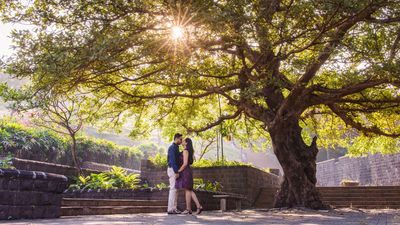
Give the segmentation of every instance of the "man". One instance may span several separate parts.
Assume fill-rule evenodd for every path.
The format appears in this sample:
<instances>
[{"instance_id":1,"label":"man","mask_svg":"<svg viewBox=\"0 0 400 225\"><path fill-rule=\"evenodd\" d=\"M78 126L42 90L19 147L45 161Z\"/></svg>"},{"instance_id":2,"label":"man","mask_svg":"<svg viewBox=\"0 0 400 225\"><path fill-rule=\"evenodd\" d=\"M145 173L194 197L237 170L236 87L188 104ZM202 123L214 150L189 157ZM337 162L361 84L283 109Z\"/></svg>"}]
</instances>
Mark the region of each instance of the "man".
<instances>
[{"instance_id":1,"label":"man","mask_svg":"<svg viewBox=\"0 0 400 225\"><path fill-rule=\"evenodd\" d=\"M182 134L178 133L177 132L174 136L174 140L172 144L168 149L168 164L167 175L168 173L170 187L168 201L168 214L178 214L182 213L177 209L177 191L175 187L175 184L176 180L179 176L178 170L179 170L178 160L179 154L179 145L182 143L183 139Z\"/></svg>"}]
</instances>

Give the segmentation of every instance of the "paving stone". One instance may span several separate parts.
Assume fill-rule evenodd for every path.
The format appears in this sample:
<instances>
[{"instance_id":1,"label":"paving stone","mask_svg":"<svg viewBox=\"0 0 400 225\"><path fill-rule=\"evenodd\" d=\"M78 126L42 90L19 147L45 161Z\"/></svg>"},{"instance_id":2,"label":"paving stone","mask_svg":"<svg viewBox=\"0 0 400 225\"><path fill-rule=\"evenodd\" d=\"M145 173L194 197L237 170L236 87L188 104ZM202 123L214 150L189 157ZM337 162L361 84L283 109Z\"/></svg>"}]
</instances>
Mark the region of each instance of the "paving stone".
<instances>
[{"instance_id":1,"label":"paving stone","mask_svg":"<svg viewBox=\"0 0 400 225\"><path fill-rule=\"evenodd\" d=\"M84 224L109 225L148 224L157 225L204 224L208 224L221 225L225 224L232 225L237 225L241 224L252 225L270 224L275 225L365 225L400 225L400 210L359 210L345 209L324 211L302 210L295 209L291 210L273 210L245 210L241 212L229 212L221 213L217 211L213 211L205 212L199 216L191 215L168 215L164 213L139 214L125 215L97 215L73 217L62 217L58 219L23 220L6 222L5 224L21 225L25 224L46 225L67 225Z\"/></svg>"}]
</instances>

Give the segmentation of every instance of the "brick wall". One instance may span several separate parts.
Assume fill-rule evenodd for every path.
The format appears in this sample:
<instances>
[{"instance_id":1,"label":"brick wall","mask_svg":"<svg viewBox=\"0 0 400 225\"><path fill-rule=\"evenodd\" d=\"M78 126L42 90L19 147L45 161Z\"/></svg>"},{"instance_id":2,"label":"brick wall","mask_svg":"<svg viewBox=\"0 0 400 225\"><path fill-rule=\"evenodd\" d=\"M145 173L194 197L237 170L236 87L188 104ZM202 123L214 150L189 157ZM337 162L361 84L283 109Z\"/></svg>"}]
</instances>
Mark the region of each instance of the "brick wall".
<instances>
[{"instance_id":1,"label":"brick wall","mask_svg":"<svg viewBox=\"0 0 400 225\"><path fill-rule=\"evenodd\" d=\"M340 182L344 179L347 179L359 181L361 186L383 186L400 185L400 153L396 154L388 155L375 154L364 157L351 158L347 157L342 157L317 163L317 186L340 186Z\"/></svg>"},{"instance_id":2,"label":"brick wall","mask_svg":"<svg viewBox=\"0 0 400 225\"><path fill-rule=\"evenodd\" d=\"M254 201L259 193L261 187L278 187L280 183L280 177L274 174L266 172L250 166L232 166L228 167L219 167L197 168L193 168L193 174L194 178L201 178L205 181L211 181L209 182L218 181L223 185L222 191L232 193L240 194L245 196L252 202ZM168 185L168 178L166 168L161 169L154 167L150 161L146 160L142 160L141 165L141 178L149 183L150 187L162 182Z\"/></svg>"},{"instance_id":3,"label":"brick wall","mask_svg":"<svg viewBox=\"0 0 400 225\"><path fill-rule=\"evenodd\" d=\"M67 188L67 178L61 175L39 172L5 169L0 169L0 219L38 218L55 218L60 216L60 212L62 193Z\"/></svg>"}]
</instances>

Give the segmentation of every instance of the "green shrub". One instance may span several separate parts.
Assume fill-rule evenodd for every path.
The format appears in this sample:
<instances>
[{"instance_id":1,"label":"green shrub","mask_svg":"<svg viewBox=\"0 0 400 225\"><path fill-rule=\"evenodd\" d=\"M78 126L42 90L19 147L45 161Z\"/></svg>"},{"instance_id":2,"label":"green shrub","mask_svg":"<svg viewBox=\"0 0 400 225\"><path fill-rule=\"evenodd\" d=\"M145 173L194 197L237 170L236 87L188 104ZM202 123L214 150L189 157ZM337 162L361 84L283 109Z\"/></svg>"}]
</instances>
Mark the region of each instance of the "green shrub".
<instances>
[{"instance_id":1,"label":"green shrub","mask_svg":"<svg viewBox=\"0 0 400 225\"><path fill-rule=\"evenodd\" d=\"M0 168L9 169L14 169L14 166L12 164L12 155L10 154L8 155L2 159L0 159Z\"/></svg>"},{"instance_id":2,"label":"green shrub","mask_svg":"<svg viewBox=\"0 0 400 225\"><path fill-rule=\"evenodd\" d=\"M98 189L135 189L139 188L139 184L140 180L139 178L139 174L129 174L123 169L119 167L113 167L110 171L97 174L91 174L85 177L81 176L77 178L75 183L71 184L68 189L71 190L77 190Z\"/></svg>"},{"instance_id":3,"label":"green shrub","mask_svg":"<svg viewBox=\"0 0 400 225\"><path fill-rule=\"evenodd\" d=\"M105 140L92 138L84 136L77 137L77 151L78 159L88 161L92 161L100 163L110 164L120 166L139 169L139 163L143 156L142 152L138 148L125 146L116 145L115 143Z\"/></svg>"},{"instance_id":4,"label":"green shrub","mask_svg":"<svg viewBox=\"0 0 400 225\"><path fill-rule=\"evenodd\" d=\"M234 161L219 161L206 159L202 159L197 161L196 160L193 164L193 167L199 168L206 167L212 167L229 166L249 166L252 164L240 162Z\"/></svg>"},{"instance_id":5,"label":"green shrub","mask_svg":"<svg viewBox=\"0 0 400 225\"><path fill-rule=\"evenodd\" d=\"M143 157L144 159L148 159L150 157L157 156L155 155L160 154L164 155L166 154L166 150L163 148L154 143L145 143L140 145L136 147L143 153Z\"/></svg>"},{"instance_id":6,"label":"green shrub","mask_svg":"<svg viewBox=\"0 0 400 225\"><path fill-rule=\"evenodd\" d=\"M149 188L149 184L148 183L144 183L143 185L142 183L142 188L146 188L144 189Z\"/></svg>"},{"instance_id":7,"label":"green shrub","mask_svg":"<svg viewBox=\"0 0 400 225\"><path fill-rule=\"evenodd\" d=\"M163 183L156 184L156 186L155 187L160 190L165 189L169 188L168 187L168 185L162 182Z\"/></svg>"},{"instance_id":8,"label":"green shrub","mask_svg":"<svg viewBox=\"0 0 400 225\"><path fill-rule=\"evenodd\" d=\"M162 154L158 153L153 157L149 157L149 159L152 163L153 164L157 167L159 168L163 168L168 166L167 156L166 154Z\"/></svg>"},{"instance_id":9,"label":"green shrub","mask_svg":"<svg viewBox=\"0 0 400 225\"><path fill-rule=\"evenodd\" d=\"M193 188L196 190L203 190L217 192L217 191L221 191L223 187L222 184L216 181L212 182L208 181L204 182L204 180L200 178L195 178L194 181Z\"/></svg>"},{"instance_id":10,"label":"green shrub","mask_svg":"<svg viewBox=\"0 0 400 225\"><path fill-rule=\"evenodd\" d=\"M0 138L1 148L2 152L6 153L10 153L18 157L44 161L51 162L59 160L65 152L65 150L67 147L67 143L65 139L61 138L53 133L45 130L29 128L17 123L3 120L0 120Z\"/></svg>"},{"instance_id":11,"label":"green shrub","mask_svg":"<svg viewBox=\"0 0 400 225\"><path fill-rule=\"evenodd\" d=\"M68 165L72 165L73 160L70 151L70 141L68 137L59 135L49 130L26 127L13 121L7 121L4 119L0 119L0 154L6 154L11 153L13 156L21 158L63 164ZM139 163L143 155L141 151L134 147L120 146L108 141L82 136L77 137L77 153L79 161L90 161L121 166L130 168L139 169Z\"/></svg>"},{"instance_id":12,"label":"green shrub","mask_svg":"<svg viewBox=\"0 0 400 225\"><path fill-rule=\"evenodd\" d=\"M220 161L206 159L202 159L198 161L194 161L192 167L197 168L208 167L212 167L231 166L251 166L251 164L247 163L240 162L234 161L227 161L225 160L224 162ZM167 159L167 155L158 153L153 157L149 157L149 159L152 163L154 165L158 168L163 168L167 166L168 164Z\"/></svg>"}]
</instances>

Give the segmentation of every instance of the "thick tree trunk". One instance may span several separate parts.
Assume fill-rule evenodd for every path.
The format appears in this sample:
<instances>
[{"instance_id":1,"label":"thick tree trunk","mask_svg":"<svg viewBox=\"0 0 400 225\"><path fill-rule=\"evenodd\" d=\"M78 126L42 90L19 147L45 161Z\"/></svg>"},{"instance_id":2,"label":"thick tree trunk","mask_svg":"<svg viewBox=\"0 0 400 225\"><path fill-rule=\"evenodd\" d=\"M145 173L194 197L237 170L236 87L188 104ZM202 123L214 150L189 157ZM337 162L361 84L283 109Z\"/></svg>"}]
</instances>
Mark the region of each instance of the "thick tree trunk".
<instances>
[{"instance_id":1,"label":"thick tree trunk","mask_svg":"<svg viewBox=\"0 0 400 225\"><path fill-rule=\"evenodd\" d=\"M319 193L316 188L316 156L318 152L316 144L316 137L310 146L306 145L303 140L301 134L301 128L299 125L298 119L293 118L276 122L270 129L270 133L272 140L274 151L284 171L284 175L280 190L275 199L275 207L305 207L313 209L321 209L328 207L322 203Z\"/></svg>"}]
</instances>

